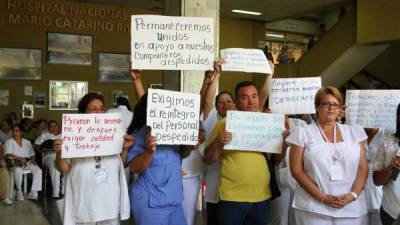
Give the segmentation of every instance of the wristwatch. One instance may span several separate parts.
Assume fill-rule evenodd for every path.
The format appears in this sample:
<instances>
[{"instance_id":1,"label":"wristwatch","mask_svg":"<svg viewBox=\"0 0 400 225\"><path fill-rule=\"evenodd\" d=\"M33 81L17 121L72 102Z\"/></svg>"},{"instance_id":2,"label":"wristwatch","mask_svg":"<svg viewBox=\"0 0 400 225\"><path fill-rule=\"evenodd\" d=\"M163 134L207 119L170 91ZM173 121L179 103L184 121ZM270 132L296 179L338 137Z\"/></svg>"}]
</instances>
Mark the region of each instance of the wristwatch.
<instances>
[{"instance_id":1,"label":"wristwatch","mask_svg":"<svg viewBox=\"0 0 400 225\"><path fill-rule=\"evenodd\" d=\"M354 198L354 200L357 200L358 196L355 192L350 192L350 193Z\"/></svg>"}]
</instances>

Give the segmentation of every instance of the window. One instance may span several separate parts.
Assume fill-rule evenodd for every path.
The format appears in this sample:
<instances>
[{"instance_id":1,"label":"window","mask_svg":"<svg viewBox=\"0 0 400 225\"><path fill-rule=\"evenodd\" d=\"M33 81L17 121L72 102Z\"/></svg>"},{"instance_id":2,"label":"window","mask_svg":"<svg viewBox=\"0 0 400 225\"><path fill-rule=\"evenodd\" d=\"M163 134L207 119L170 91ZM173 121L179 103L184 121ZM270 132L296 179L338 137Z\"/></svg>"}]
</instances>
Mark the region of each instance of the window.
<instances>
[{"instance_id":1,"label":"window","mask_svg":"<svg viewBox=\"0 0 400 225\"><path fill-rule=\"evenodd\" d=\"M77 104L81 97L88 93L88 82L82 81L49 81L49 94L50 102L49 106L50 110L77 110Z\"/></svg>"}]
</instances>

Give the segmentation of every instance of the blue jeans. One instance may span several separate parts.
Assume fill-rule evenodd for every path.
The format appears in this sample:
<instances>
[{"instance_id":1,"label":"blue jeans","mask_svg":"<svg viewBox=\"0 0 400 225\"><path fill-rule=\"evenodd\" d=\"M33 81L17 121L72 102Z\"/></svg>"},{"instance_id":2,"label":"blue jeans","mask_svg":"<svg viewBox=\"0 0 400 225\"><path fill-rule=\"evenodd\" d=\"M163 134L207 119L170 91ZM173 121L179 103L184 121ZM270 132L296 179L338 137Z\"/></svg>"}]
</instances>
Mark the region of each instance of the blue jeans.
<instances>
[{"instance_id":1,"label":"blue jeans","mask_svg":"<svg viewBox=\"0 0 400 225\"><path fill-rule=\"evenodd\" d=\"M265 225L267 222L267 214L268 206L270 203L269 199L264 201L251 203L249 202L242 202L220 201L218 204L218 213L219 225Z\"/></svg>"}]
</instances>

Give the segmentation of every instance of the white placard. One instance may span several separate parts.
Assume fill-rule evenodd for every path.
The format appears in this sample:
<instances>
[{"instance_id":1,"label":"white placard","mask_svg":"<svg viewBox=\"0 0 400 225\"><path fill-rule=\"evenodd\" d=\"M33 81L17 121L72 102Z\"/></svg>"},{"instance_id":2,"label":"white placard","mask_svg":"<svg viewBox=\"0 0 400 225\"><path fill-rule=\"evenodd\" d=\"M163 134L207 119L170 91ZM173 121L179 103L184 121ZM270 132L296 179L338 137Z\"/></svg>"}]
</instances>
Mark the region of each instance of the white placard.
<instances>
[{"instance_id":1,"label":"white placard","mask_svg":"<svg viewBox=\"0 0 400 225\"><path fill-rule=\"evenodd\" d=\"M282 134L284 130L284 114L261 113L237 111L228 111L226 122L226 131L232 132L232 139L230 143L224 146L224 149L229 150L259 151L263 152L280 153L283 139Z\"/></svg>"},{"instance_id":2,"label":"white placard","mask_svg":"<svg viewBox=\"0 0 400 225\"><path fill-rule=\"evenodd\" d=\"M267 59L263 51L259 49L254 49L232 48L222 49L220 52L221 58L225 61L222 67L222 71L238 71L252 73L260 73L273 74Z\"/></svg>"},{"instance_id":3,"label":"white placard","mask_svg":"<svg viewBox=\"0 0 400 225\"><path fill-rule=\"evenodd\" d=\"M125 134L125 130L123 126L122 115L119 113L110 113L108 114L63 114L62 119L62 137L63 141L62 150L62 158L70 158L83 157L98 156L119 154L122 150L123 140L123 135Z\"/></svg>"},{"instance_id":4,"label":"white placard","mask_svg":"<svg viewBox=\"0 0 400 225\"><path fill-rule=\"evenodd\" d=\"M315 95L319 88L321 88L321 77L307 77L305 78L292 78L272 79L269 98L269 106L274 113L291 114L311 114L315 113L315 108L314 103Z\"/></svg>"},{"instance_id":5,"label":"white placard","mask_svg":"<svg viewBox=\"0 0 400 225\"><path fill-rule=\"evenodd\" d=\"M214 52L214 25L213 18L203 17L177 17L150 15L131 15L131 52L132 68L139 69L181 70L208 70L213 68Z\"/></svg>"},{"instance_id":6,"label":"white placard","mask_svg":"<svg viewBox=\"0 0 400 225\"><path fill-rule=\"evenodd\" d=\"M346 90L346 124L357 124L362 126L365 128L384 128L392 131L396 131L396 117L397 107L400 102L400 90Z\"/></svg>"},{"instance_id":7,"label":"white placard","mask_svg":"<svg viewBox=\"0 0 400 225\"><path fill-rule=\"evenodd\" d=\"M195 145L198 143L199 121L200 99L200 95L196 94L186 93L156 89L148 89L147 116L147 125L151 127L152 136L156 136L157 144L174 145Z\"/></svg>"}]
</instances>

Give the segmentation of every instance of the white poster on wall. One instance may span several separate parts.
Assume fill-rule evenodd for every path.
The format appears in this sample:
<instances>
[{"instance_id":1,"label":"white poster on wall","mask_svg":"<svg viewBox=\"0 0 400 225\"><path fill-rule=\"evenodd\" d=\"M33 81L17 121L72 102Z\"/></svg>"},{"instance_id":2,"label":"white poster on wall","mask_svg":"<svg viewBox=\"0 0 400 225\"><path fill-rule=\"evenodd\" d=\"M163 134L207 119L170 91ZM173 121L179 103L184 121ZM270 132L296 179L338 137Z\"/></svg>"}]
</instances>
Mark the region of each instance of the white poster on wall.
<instances>
[{"instance_id":1,"label":"white poster on wall","mask_svg":"<svg viewBox=\"0 0 400 225\"><path fill-rule=\"evenodd\" d=\"M213 18L203 17L179 17L148 15L131 15L131 52L132 68L137 69L183 70L208 70L213 68L214 54L214 25Z\"/></svg>"},{"instance_id":2,"label":"white poster on wall","mask_svg":"<svg viewBox=\"0 0 400 225\"><path fill-rule=\"evenodd\" d=\"M314 101L315 95L319 88L321 88L321 77L306 77L304 78L286 78L272 79L270 90L269 101L269 106L274 113L291 114L311 114L315 113Z\"/></svg>"},{"instance_id":3,"label":"white poster on wall","mask_svg":"<svg viewBox=\"0 0 400 225\"><path fill-rule=\"evenodd\" d=\"M234 150L255 151L276 153L280 153L283 139L282 134L284 130L284 114L263 113L236 111L228 111L226 122L226 131L232 132L232 139L230 143L224 146L224 150Z\"/></svg>"},{"instance_id":4,"label":"white poster on wall","mask_svg":"<svg viewBox=\"0 0 400 225\"><path fill-rule=\"evenodd\" d=\"M63 114L62 119L62 137L63 141L62 148L62 158L67 158L86 157L97 156L112 155L121 153L122 149L125 131L120 113L108 113L106 114Z\"/></svg>"},{"instance_id":5,"label":"white poster on wall","mask_svg":"<svg viewBox=\"0 0 400 225\"><path fill-rule=\"evenodd\" d=\"M198 94L185 93L158 89L148 89L147 116L147 125L151 127L151 134L156 137L157 144L174 145L196 145L198 142L199 122L200 100L200 95Z\"/></svg>"},{"instance_id":6,"label":"white poster on wall","mask_svg":"<svg viewBox=\"0 0 400 225\"><path fill-rule=\"evenodd\" d=\"M224 49L220 50L220 55L224 62L222 66L222 71L235 71L251 73L258 73L273 74L267 59L263 51L259 49L254 49L232 48Z\"/></svg>"},{"instance_id":7,"label":"white poster on wall","mask_svg":"<svg viewBox=\"0 0 400 225\"><path fill-rule=\"evenodd\" d=\"M357 124L362 126L365 128L384 128L391 131L395 131L396 127L396 117L397 107L400 102L400 90L346 90L346 124Z\"/></svg>"}]
</instances>

